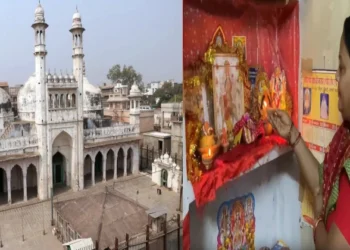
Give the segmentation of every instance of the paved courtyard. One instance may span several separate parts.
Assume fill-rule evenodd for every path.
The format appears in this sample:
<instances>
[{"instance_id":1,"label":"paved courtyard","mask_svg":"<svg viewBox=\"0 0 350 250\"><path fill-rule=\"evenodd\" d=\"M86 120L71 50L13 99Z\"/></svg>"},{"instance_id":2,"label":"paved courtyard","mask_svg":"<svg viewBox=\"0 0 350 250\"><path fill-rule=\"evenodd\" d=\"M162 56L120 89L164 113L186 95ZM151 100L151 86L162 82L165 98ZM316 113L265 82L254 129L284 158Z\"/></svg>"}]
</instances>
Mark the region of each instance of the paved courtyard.
<instances>
[{"instance_id":1,"label":"paved courtyard","mask_svg":"<svg viewBox=\"0 0 350 250\"><path fill-rule=\"evenodd\" d=\"M34 200L27 203L17 204L10 206L5 205L0 207L0 238L3 245L2 249L17 249L36 250L40 249L62 250L62 244L52 235L51 220L51 201L40 202ZM178 214L177 210L179 206L180 199L180 195L168 190L164 188L159 188L162 190L161 195L156 194L159 187L152 183L150 176L142 174L119 178L116 182L110 181L106 183L99 183L95 186L79 192L74 192L70 190L62 192L54 197L54 202L77 198L99 192L107 185L122 193L132 199L149 208L160 206L167 208L168 212L168 220L172 216Z\"/></svg>"}]
</instances>

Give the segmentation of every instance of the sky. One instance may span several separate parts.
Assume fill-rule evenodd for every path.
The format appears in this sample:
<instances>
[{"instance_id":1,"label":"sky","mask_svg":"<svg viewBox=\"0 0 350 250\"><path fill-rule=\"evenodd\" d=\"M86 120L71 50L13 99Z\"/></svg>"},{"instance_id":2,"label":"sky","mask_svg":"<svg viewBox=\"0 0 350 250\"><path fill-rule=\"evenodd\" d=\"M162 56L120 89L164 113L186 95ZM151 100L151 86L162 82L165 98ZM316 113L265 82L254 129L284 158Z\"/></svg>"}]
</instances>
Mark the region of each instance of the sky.
<instances>
[{"instance_id":1,"label":"sky","mask_svg":"<svg viewBox=\"0 0 350 250\"><path fill-rule=\"evenodd\" d=\"M46 32L46 48L48 52L46 66L52 73L55 68L57 73L61 71L71 73L72 67L72 43L70 30L72 23L72 18L77 6L82 18L82 22L85 29L84 36L84 49L86 68L86 74L91 84L98 85L108 81L106 77L109 69L115 64L130 65L137 71L142 74L144 82L173 79L177 82L182 82L182 0L41 0L41 4L45 11L45 19L49 26ZM34 12L38 4L38 0L0 0L0 81L7 81L11 86L25 83L34 70L34 32L31 26L34 20Z\"/></svg>"}]
</instances>

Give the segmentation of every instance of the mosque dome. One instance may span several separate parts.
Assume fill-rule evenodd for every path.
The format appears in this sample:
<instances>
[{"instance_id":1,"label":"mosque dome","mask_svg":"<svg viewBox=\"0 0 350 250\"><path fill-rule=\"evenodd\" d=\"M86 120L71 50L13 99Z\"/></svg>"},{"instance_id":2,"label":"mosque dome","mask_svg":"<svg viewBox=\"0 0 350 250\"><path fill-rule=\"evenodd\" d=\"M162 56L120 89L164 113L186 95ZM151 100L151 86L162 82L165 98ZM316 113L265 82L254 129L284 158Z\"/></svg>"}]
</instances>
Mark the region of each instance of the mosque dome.
<instances>
[{"instance_id":1,"label":"mosque dome","mask_svg":"<svg viewBox=\"0 0 350 250\"><path fill-rule=\"evenodd\" d=\"M48 81L52 81L53 78L51 74L49 72L47 76Z\"/></svg>"},{"instance_id":2,"label":"mosque dome","mask_svg":"<svg viewBox=\"0 0 350 250\"><path fill-rule=\"evenodd\" d=\"M26 83L21 87L18 93L17 100L18 113L22 120L32 121L36 120L34 115L35 111L36 95L36 78L34 73L32 76L30 76Z\"/></svg>"},{"instance_id":3,"label":"mosque dome","mask_svg":"<svg viewBox=\"0 0 350 250\"><path fill-rule=\"evenodd\" d=\"M37 81L34 73L20 89L18 93L17 100L18 111L19 115L22 120L31 121L35 121L36 99L36 83ZM102 101L101 90L90 83L86 77L83 77L83 87L84 91L83 96L83 108L84 112L98 111L102 110ZM5 103L9 100L11 100L8 94L4 90L0 89L0 102ZM52 77L53 79L57 79L57 75L55 73ZM73 75L70 79L75 79ZM48 74L48 78L51 76Z\"/></svg>"},{"instance_id":4,"label":"mosque dome","mask_svg":"<svg viewBox=\"0 0 350 250\"><path fill-rule=\"evenodd\" d=\"M34 22L37 23L41 23L45 22L44 14L44 10L40 3L39 4L35 10L35 17Z\"/></svg>"},{"instance_id":5,"label":"mosque dome","mask_svg":"<svg viewBox=\"0 0 350 250\"><path fill-rule=\"evenodd\" d=\"M72 17L73 20L78 19L82 20L81 19L81 16L79 12L75 12L73 15L73 19Z\"/></svg>"},{"instance_id":6,"label":"mosque dome","mask_svg":"<svg viewBox=\"0 0 350 250\"><path fill-rule=\"evenodd\" d=\"M102 110L102 100L101 89L93 85L88 81L87 77L84 76L83 79L83 87L84 91L83 96L83 110L86 111Z\"/></svg>"},{"instance_id":7,"label":"mosque dome","mask_svg":"<svg viewBox=\"0 0 350 250\"><path fill-rule=\"evenodd\" d=\"M141 94L141 92L138 86L137 85L135 81L134 84L132 86L130 90L130 94L131 98L133 96L137 97L135 96L140 96Z\"/></svg>"}]
</instances>

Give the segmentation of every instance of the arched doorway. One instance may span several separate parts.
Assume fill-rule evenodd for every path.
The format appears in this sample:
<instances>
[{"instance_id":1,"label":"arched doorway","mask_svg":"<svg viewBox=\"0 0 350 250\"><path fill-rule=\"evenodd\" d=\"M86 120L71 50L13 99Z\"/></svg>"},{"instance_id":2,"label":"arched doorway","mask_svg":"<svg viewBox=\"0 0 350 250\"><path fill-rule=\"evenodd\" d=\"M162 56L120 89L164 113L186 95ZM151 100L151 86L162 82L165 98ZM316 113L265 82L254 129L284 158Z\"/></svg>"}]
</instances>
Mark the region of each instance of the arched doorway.
<instances>
[{"instance_id":1,"label":"arched doorway","mask_svg":"<svg viewBox=\"0 0 350 250\"><path fill-rule=\"evenodd\" d=\"M6 171L4 169L0 168L0 205L7 204L8 200L7 187L7 180Z\"/></svg>"},{"instance_id":2,"label":"arched doorway","mask_svg":"<svg viewBox=\"0 0 350 250\"><path fill-rule=\"evenodd\" d=\"M120 177L124 175L124 152L122 148L120 148L118 152L117 161L117 177Z\"/></svg>"},{"instance_id":3,"label":"arched doorway","mask_svg":"<svg viewBox=\"0 0 350 250\"><path fill-rule=\"evenodd\" d=\"M168 179L168 171L164 169L162 169L161 172L161 185L165 187L169 186L167 185Z\"/></svg>"},{"instance_id":4,"label":"arched doorway","mask_svg":"<svg viewBox=\"0 0 350 250\"><path fill-rule=\"evenodd\" d=\"M95 163L95 183L100 182L102 181L103 165L103 156L101 152L98 152L97 156L96 154Z\"/></svg>"},{"instance_id":5,"label":"arched doorway","mask_svg":"<svg viewBox=\"0 0 350 250\"><path fill-rule=\"evenodd\" d=\"M84 160L84 188L86 188L90 186L92 186L92 161L90 155L87 155Z\"/></svg>"},{"instance_id":6,"label":"arched doorway","mask_svg":"<svg viewBox=\"0 0 350 250\"><path fill-rule=\"evenodd\" d=\"M71 180L72 154L72 138L67 132L63 131L56 137L53 143L52 148L52 182L54 187L56 188L68 186L71 186L71 183L77 183ZM61 191L56 189L56 193L54 189L54 195ZM61 189L62 191L66 189Z\"/></svg>"},{"instance_id":7,"label":"arched doorway","mask_svg":"<svg viewBox=\"0 0 350 250\"><path fill-rule=\"evenodd\" d=\"M21 167L17 165L15 165L11 170L11 196L12 204L21 201L23 201L23 172Z\"/></svg>"},{"instance_id":8,"label":"arched doorway","mask_svg":"<svg viewBox=\"0 0 350 250\"><path fill-rule=\"evenodd\" d=\"M27 170L27 194L28 200L34 198L36 198L38 194L37 185L37 177L38 179L36 167L32 164L31 163Z\"/></svg>"},{"instance_id":9,"label":"arched doorway","mask_svg":"<svg viewBox=\"0 0 350 250\"><path fill-rule=\"evenodd\" d=\"M131 148L129 148L127 152L127 175L131 175L132 174L133 162L133 152Z\"/></svg>"},{"instance_id":10,"label":"arched doorway","mask_svg":"<svg viewBox=\"0 0 350 250\"><path fill-rule=\"evenodd\" d=\"M107 152L106 167L106 180L114 179L113 178L114 172L114 160L115 156L113 150L111 149Z\"/></svg>"},{"instance_id":11,"label":"arched doorway","mask_svg":"<svg viewBox=\"0 0 350 250\"><path fill-rule=\"evenodd\" d=\"M66 160L64 156L59 152L58 152L53 156L52 160L53 172L53 185L56 186L62 186L66 184L66 180L65 171Z\"/></svg>"}]
</instances>

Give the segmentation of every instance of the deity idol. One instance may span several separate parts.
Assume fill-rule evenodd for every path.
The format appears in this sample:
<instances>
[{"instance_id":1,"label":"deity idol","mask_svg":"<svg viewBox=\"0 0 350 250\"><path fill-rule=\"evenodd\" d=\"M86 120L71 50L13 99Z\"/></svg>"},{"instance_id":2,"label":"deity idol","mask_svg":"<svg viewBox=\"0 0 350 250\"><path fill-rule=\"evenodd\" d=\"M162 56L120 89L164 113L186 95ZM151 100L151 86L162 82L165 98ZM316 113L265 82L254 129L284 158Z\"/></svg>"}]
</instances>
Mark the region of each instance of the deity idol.
<instances>
[{"instance_id":1,"label":"deity idol","mask_svg":"<svg viewBox=\"0 0 350 250\"><path fill-rule=\"evenodd\" d=\"M277 67L271 78L270 84L271 88L271 92L273 103L275 108L286 110L287 106L286 105L286 90L287 92L286 83L286 79L284 71L283 71L278 67Z\"/></svg>"},{"instance_id":2,"label":"deity idol","mask_svg":"<svg viewBox=\"0 0 350 250\"><path fill-rule=\"evenodd\" d=\"M321 103L321 118L324 119L328 119L328 106L326 98L326 95L324 94L320 95L322 96Z\"/></svg>"},{"instance_id":3,"label":"deity idol","mask_svg":"<svg viewBox=\"0 0 350 250\"><path fill-rule=\"evenodd\" d=\"M240 201L236 201L233 205L232 213L231 218L231 225L232 229L231 230L233 238L233 249L241 249L244 247L245 243L244 224L245 224L244 211L243 207Z\"/></svg>"},{"instance_id":4,"label":"deity idol","mask_svg":"<svg viewBox=\"0 0 350 250\"><path fill-rule=\"evenodd\" d=\"M229 216L228 207L226 206L224 206L222 210L220 221L220 234L218 240L218 249L227 250L232 250L231 246L232 244L230 228L230 220Z\"/></svg>"},{"instance_id":5,"label":"deity idol","mask_svg":"<svg viewBox=\"0 0 350 250\"><path fill-rule=\"evenodd\" d=\"M232 115L233 111L232 107L233 103L232 92L232 88L233 84L230 77L230 65L228 61L226 61L224 67L225 65L225 73L224 88L224 92L221 93L222 95L221 109L225 110L224 111L224 123L226 123L226 127L228 132L231 133L231 132L233 128Z\"/></svg>"}]
</instances>

